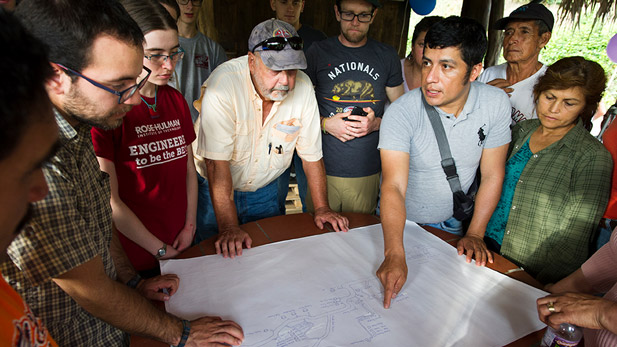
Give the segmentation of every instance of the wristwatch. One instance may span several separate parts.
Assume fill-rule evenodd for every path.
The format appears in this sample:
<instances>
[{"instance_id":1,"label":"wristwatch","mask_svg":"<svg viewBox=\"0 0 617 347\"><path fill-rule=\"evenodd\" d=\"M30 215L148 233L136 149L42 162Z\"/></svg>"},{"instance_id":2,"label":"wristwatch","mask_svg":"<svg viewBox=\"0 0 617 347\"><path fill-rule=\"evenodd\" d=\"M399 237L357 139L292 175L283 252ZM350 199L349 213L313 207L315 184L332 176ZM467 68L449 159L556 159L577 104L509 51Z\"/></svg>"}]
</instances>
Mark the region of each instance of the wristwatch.
<instances>
[{"instance_id":1,"label":"wristwatch","mask_svg":"<svg viewBox=\"0 0 617 347\"><path fill-rule=\"evenodd\" d=\"M156 254L154 255L156 259L160 259L164 256L166 255L167 244L164 243L162 247L159 249L158 249Z\"/></svg>"}]
</instances>

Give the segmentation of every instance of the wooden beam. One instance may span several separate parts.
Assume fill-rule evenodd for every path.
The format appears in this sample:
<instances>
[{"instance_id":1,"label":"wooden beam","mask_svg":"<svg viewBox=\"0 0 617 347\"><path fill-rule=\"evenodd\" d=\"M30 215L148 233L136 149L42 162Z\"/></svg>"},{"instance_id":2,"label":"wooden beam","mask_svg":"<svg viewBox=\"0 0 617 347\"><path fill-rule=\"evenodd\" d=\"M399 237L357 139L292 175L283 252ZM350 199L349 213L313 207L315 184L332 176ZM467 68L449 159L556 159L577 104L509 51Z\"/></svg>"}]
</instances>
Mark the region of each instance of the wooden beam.
<instances>
[{"instance_id":1,"label":"wooden beam","mask_svg":"<svg viewBox=\"0 0 617 347\"><path fill-rule=\"evenodd\" d=\"M498 58L501 54L502 45L503 37L503 32L500 30L495 30L494 25L497 20L503 18L504 14L504 0L492 0L489 22L488 39L488 47L487 52L484 63L484 67L486 68L497 64Z\"/></svg>"},{"instance_id":2,"label":"wooden beam","mask_svg":"<svg viewBox=\"0 0 617 347\"><path fill-rule=\"evenodd\" d=\"M204 0L199 13L199 30L209 37L220 43L226 50L230 58L241 56L246 54L248 50L248 38L253 27L264 20L275 17L274 13L270 7L269 0L248 1L244 0ZM399 51L401 58L405 54L409 21L409 12L408 1L381 0L382 4L369 31L369 37L392 46ZM328 36L338 35L340 31L340 26L334 15L334 0L306 0L304 11L301 16L301 22L322 31Z\"/></svg>"},{"instance_id":3,"label":"wooden beam","mask_svg":"<svg viewBox=\"0 0 617 347\"><path fill-rule=\"evenodd\" d=\"M491 8L491 0L464 0L463 5L461 11L461 17L471 18L476 20L484 26L485 30L489 27L488 26Z\"/></svg>"}]
</instances>

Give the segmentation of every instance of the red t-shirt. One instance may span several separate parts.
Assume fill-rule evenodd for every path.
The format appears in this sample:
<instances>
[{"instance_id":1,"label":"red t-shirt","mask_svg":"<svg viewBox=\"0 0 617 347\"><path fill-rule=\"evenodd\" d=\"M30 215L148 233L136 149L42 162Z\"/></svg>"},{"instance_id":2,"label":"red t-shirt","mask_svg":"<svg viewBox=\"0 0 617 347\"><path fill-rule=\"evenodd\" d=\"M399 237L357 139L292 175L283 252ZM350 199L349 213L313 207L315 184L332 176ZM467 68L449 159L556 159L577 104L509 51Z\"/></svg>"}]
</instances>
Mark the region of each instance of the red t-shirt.
<instances>
[{"instance_id":1,"label":"red t-shirt","mask_svg":"<svg viewBox=\"0 0 617 347\"><path fill-rule=\"evenodd\" d=\"M0 346L12 346L19 347L23 346L44 347L57 347L56 343L50 336L40 319L36 317L30 309L24 302L17 292L16 292L0 277Z\"/></svg>"},{"instance_id":2,"label":"red t-shirt","mask_svg":"<svg viewBox=\"0 0 617 347\"><path fill-rule=\"evenodd\" d=\"M144 102L134 107L126 116L121 127L108 131L92 128L92 138L96 155L114 162L117 176L120 199L125 203L151 233L167 244L172 244L185 223L187 204L187 190L186 186L187 168L187 155L186 149L196 138L188 105L182 95L176 90L168 86L158 87L156 114L152 115ZM158 263L152 254L127 238L120 231L119 236L126 253L136 270L140 271L154 268ZM154 98L144 98L151 105L155 103Z\"/></svg>"},{"instance_id":3,"label":"red t-shirt","mask_svg":"<svg viewBox=\"0 0 617 347\"><path fill-rule=\"evenodd\" d=\"M610 153L614 163L613 169L612 180L611 193L609 201L607 208L603 217L609 219L617 219L617 122L613 121L609 126L603 135L602 139L604 145Z\"/></svg>"}]
</instances>

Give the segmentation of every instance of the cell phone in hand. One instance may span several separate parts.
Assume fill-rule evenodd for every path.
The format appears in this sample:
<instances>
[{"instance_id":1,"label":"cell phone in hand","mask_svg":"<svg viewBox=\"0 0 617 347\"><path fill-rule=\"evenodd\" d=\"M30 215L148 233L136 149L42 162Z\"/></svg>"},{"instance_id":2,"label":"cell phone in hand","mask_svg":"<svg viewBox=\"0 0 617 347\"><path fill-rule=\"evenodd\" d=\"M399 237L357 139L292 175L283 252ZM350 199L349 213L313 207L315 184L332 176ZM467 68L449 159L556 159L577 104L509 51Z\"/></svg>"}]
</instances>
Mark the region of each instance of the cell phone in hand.
<instances>
[{"instance_id":1,"label":"cell phone in hand","mask_svg":"<svg viewBox=\"0 0 617 347\"><path fill-rule=\"evenodd\" d=\"M368 113L364 111L361 107L355 106L354 107L352 110L350 115L363 116L367 116L368 114ZM353 121L357 122L358 120L349 119L348 117L344 117L343 120L348 121Z\"/></svg>"}]
</instances>

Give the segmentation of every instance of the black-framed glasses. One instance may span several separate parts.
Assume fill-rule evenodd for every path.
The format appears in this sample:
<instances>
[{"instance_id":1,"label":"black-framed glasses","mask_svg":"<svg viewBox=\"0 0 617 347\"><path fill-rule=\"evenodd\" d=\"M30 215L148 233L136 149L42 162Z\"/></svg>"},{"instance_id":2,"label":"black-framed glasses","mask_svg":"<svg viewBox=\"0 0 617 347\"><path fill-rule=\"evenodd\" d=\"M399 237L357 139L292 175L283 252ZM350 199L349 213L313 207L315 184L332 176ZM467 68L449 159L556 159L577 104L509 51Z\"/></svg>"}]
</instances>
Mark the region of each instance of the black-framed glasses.
<instances>
[{"instance_id":1,"label":"black-framed glasses","mask_svg":"<svg viewBox=\"0 0 617 347\"><path fill-rule=\"evenodd\" d=\"M340 14L341 19L347 21L352 21L357 17L359 22L364 23L370 22L373 16L373 12L369 13L366 13L356 14L352 12L345 11L341 11Z\"/></svg>"},{"instance_id":2,"label":"black-framed glasses","mask_svg":"<svg viewBox=\"0 0 617 347\"><path fill-rule=\"evenodd\" d=\"M118 105L123 103L135 94L135 92L143 87L151 74L151 70L144 66L143 65L143 69L147 71L146 77L136 84L122 91L117 91L106 86L87 77L80 73L61 64L56 63L59 67L68 72L84 79L93 85L108 92L118 96Z\"/></svg>"},{"instance_id":3,"label":"black-framed glasses","mask_svg":"<svg viewBox=\"0 0 617 347\"><path fill-rule=\"evenodd\" d=\"M178 4L181 5L187 5L189 1L191 1L193 6L200 6L202 2L202 0L177 0Z\"/></svg>"},{"instance_id":4,"label":"black-framed glasses","mask_svg":"<svg viewBox=\"0 0 617 347\"><path fill-rule=\"evenodd\" d=\"M303 50L303 40L299 36L289 37L290 38L282 37L272 37L265 40L259 43L252 48L251 52L254 53L257 48L260 47L262 51L268 50L272 50L279 51L283 50L288 43L292 49L297 50Z\"/></svg>"},{"instance_id":5,"label":"black-framed glasses","mask_svg":"<svg viewBox=\"0 0 617 347\"><path fill-rule=\"evenodd\" d=\"M159 65L163 65L168 59L172 59L170 60L175 63L179 60L183 58L185 51L180 47L177 52L175 52L169 55L158 54L144 55L144 57L154 64Z\"/></svg>"}]
</instances>

